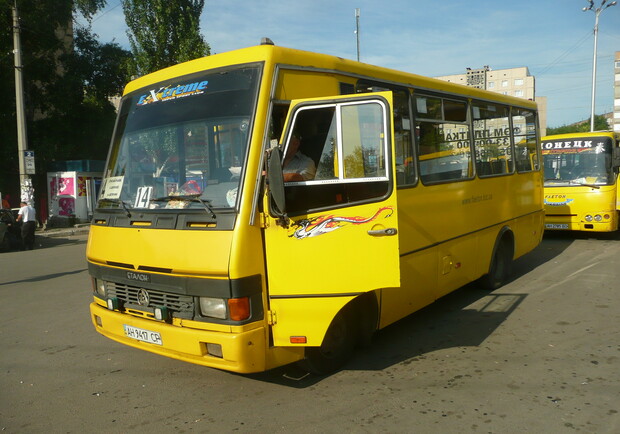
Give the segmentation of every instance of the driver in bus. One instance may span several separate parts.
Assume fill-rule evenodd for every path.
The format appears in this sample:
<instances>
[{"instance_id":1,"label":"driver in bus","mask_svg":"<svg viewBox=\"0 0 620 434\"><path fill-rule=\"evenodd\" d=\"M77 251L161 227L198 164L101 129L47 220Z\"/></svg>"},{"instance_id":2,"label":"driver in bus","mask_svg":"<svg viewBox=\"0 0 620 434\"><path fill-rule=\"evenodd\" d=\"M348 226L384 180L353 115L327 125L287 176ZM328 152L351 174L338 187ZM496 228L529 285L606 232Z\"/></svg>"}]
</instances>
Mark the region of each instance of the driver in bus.
<instances>
[{"instance_id":1,"label":"driver in bus","mask_svg":"<svg viewBox=\"0 0 620 434\"><path fill-rule=\"evenodd\" d=\"M293 133L283 163L283 176L285 182L305 181L314 179L316 172L316 166L313 160L309 157L303 154L299 149L301 142L301 138L298 133Z\"/></svg>"}]
</instances>

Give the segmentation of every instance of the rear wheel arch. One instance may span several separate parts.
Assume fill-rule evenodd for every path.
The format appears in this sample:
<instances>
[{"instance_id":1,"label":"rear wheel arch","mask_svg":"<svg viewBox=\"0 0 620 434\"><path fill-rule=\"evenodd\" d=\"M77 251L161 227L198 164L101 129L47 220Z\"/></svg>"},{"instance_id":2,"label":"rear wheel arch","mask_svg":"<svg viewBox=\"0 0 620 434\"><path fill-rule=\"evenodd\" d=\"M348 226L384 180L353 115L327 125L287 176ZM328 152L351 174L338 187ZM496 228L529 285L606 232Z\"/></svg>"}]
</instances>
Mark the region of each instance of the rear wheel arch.
<instances>
[{"instance_id":1,"label":"rear wheel arch","mask_svg":"<svg viewBox=\"0 0 620 434\"><path fill-rule=\"evenodd\" d=\"M515 240L513 231L509 226L505 226L498 232L492 253L491 259L487 273L480 278L480 283L486 290L493 290L498 288L505 284L510 274L515 252Z\"/></svg>"}]
</instances>

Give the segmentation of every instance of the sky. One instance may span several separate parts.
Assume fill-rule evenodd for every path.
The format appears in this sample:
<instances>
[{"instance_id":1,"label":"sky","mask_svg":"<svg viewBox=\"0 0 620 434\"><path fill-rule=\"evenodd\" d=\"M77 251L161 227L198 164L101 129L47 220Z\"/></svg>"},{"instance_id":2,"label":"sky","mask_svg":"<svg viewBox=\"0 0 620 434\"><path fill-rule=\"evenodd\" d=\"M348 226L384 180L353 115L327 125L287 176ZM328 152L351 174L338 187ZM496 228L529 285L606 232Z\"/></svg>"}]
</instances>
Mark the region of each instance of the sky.
<instances>
[{"instance_id":1,"label":"sky","mask_svg":"<svg viewBox=\"0 0 620 434\"><path fill-rule=\"evenodd\" d=\"M549 127L555 127L589 119L591 110L595 12L581 10L589 5L588 0L529 0L513 1L481 0L474 2L466 0L421 1L417 0L261 0L206 0L199 27L214 54L260 44L261 37L269 37L277 45L352 59L357 59L357 43L355 9L360 8L359 30L360 61L381 66L432 77L464 73L467 68L477 69L487 65L494 70L526 66L536 78L536 96L546 96L548 100L547 114ZM595 113L600 114L613 112L614 94L614 52L620 50L620 4L602 10L599 16ZM129 49L121 0L107 0L107 5L92 20L92 29L102 43L115 42L124 48ZM602 0L594 0L595 8L600 6Z\"/></svg>"}]
</instances>

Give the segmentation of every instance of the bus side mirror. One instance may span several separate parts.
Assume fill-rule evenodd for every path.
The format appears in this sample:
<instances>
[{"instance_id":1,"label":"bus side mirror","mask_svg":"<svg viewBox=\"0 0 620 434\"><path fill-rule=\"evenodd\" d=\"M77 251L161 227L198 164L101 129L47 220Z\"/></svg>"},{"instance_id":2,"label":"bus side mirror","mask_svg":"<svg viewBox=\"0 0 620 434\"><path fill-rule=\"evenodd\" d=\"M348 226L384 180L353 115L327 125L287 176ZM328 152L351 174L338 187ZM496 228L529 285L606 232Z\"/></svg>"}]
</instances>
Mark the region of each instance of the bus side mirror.
<instances>
[{"instance_id":1,"label":"bus side mirror","mask_svg":"<svg viewBox=\"0 0 620 434\"><path fill-rule=\"evenodd\" d=\"M269 204L271 216L278 217L279 223L284 226L288 226L288 218L286 215L286 210L283 173L282 168L282 158L280 148L276 147L269 152L267 158L267 176L269 196Z\"/></svg>"}]
</instances>

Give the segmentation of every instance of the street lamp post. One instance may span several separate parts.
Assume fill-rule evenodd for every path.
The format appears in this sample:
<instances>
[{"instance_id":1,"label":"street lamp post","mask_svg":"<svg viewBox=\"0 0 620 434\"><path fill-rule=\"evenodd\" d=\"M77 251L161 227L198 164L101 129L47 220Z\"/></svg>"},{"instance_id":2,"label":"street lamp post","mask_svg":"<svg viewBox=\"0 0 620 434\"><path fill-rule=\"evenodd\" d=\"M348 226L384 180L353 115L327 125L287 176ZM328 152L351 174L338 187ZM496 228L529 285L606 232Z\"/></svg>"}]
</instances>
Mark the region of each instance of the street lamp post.
<instances>
[{"instance_id":1,"label":"street lamp post","mask_svg":"<svg viewBox=\"0 0 620 434\"><path fill-rule=\"evenodd\" d=\"M618 1L613 1L607 4L607 0L602 0L599 7L595 9L594 0L586 0L589 4L589 6L583 8L583 12L591 10L595 13L594 40L593 68L592 77L592 91L591 108L590 131L594 131L595 102L596 84L597 49L598 29L599 16L604 9L616 5Z\"/></svg>"}]
</instances>

